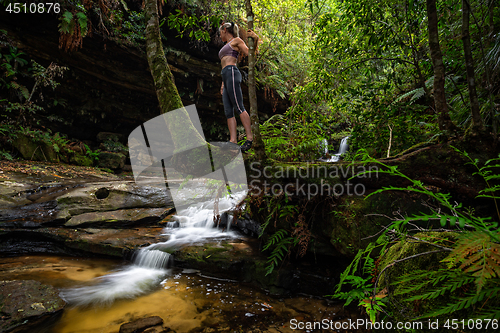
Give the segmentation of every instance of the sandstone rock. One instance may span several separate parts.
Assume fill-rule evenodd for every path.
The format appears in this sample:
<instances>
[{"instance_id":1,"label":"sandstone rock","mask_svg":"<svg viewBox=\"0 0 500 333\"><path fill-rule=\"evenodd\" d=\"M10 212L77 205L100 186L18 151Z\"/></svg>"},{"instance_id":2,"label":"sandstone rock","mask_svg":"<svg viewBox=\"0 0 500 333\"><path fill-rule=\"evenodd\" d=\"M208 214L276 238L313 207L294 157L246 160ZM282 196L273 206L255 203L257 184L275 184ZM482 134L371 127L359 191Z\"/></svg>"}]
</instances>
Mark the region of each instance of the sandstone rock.
<instances>
[{"instance_id":1,"label":"sandstone rock","mask_svg":"<svg viewBox=\"0 0 500 333\"><path fill-rule=\"evenodd\" d=\"M100 153L99 154L99 160L98 165L100 168L113 169L122 169L125 164L126 156L120 153L108 152L102 152Z\"/></svg>"},{"instance_id":2,"label":"sandstone rock","mask_svg":"<svg viewBox=\"0 0 500 333\"><path fill-rule=\"evenodd\" d=\"M70 227L79 227L83 225L105 225L117 227L123 227L124 225L153 223L159 221L167 215L168 209L160 208L153 208L149 209L145 208L137 208L135 209L128 209L105 212L95 212L87 213L75 216L65 223L65 226Z\"/></svg>"},{"instance_id":3,"label":"sandstone rock","mask_svg":"<svg viewBox=\"0 0 500 333\"><path fill-rule=\"evenodd\" d=\"M135 333L142 332L146 329L155 326L162 325L164 320L160 317L156 316L151 317L139 319L122 325L120 327L119 333Z\"/></svg>"},{"instance_id":4,"label":"sandstone rock","mask_svg":"<svg viewBox=\"0 0 500 333\"><path fill-rule=\"evenodd\" d=\"M44 326L49 322L57 317L62 311L66 303L58 296L58 291L51 286L44 285L39 282L31 280L17 280L13 281L0 281L0 300L2 316L0 318L0 331L6 333L29 332L36 332L38 327Z\"/></svg>"}]
</instances>

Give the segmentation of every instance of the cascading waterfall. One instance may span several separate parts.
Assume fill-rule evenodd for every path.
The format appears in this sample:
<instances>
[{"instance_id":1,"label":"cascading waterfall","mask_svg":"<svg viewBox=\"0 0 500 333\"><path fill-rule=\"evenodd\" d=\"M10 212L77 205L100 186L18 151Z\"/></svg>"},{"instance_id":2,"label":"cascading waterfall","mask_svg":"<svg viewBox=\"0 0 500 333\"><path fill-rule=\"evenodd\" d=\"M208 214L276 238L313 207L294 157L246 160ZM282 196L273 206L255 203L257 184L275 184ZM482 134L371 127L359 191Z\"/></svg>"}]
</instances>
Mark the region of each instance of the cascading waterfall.
<instances>
[{"instance_id":1,"label":"cascading waterfall","mask_svg":"<svg viewBox=\"0 0 500 333\"><path fill-rule=\"evenodd\" d=\"M239 237L236 233L213 228L214 210L215 202L203 202L183 210L173 217L175 221L168 224L163 234L169 236L169 241L150 245L137 251L134 255L132 264L117 271L95 279L93 285L64 290L60 295L69 303L82 306L93 304L109 304L118 299L127 298L134 298L142 294L149 292L158 286L170 273L169 264L174 258L166 250L174 250L178 247L187 244L202 243L210 239L231 238ZM247 192L243 191L235 194L231 197L221 198L218 203L219 212L221 213L230 209L243 199Z\"/></svg>"},{"instance_id":2,"label":"cascading waterfall","mask_svg":"<svg viewBox=\"0 0 500 333\"><path fill-rule=\"evenodd\" d=\"M347 152L348 148L348 144L347 142L349 137L347 136L348 137L344 137L341 141L338 154L341 155Z\"/></svg>"},{"instance_id":3,"label":"cascading waterfall","mask_svg":"<svg viewBox=\"0 0 500 333\"><path fill-rule=\"evenodd\" d=\"M135 253L134 262L137 266L142 267L154 269L160 269L168 267L168 264L171 258L171 256L169 253L157 250L142 249Z\"/></svg>"},{"instance_id":4,"label":"cascading waterfall","mask_svg":"<svg viewBox=\"0 0 500 333\"><path fill-rule=\"evenodd\" d=\"M331 155L331 157L329 158L327 158L322 157L318 160L325 162L338 162L340 158L341 155L347 152L348 148L348 140L349 136L342 138L339 148L338 153ZM326 149L325 156L328 151Z\"/></svg>"}]
</instances>

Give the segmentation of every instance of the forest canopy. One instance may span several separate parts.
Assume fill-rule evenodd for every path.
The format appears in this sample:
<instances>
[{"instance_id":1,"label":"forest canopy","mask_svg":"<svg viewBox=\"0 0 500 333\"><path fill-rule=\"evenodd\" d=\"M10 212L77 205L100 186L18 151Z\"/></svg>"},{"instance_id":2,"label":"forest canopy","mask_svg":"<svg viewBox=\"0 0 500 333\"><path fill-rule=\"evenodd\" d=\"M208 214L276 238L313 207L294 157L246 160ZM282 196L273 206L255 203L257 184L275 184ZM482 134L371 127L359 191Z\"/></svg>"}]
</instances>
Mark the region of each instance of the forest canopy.
<instances>
[{"instance_id":1,"label":"forest canopy","mask_svg":"<svg viewBox=\"0 0 500 333\"><path fill-rule=\"evenodd\" d=\"M291 108L260 124L268 156L276 160L293 161L317 159L325 152L317 147L326 138L331 152L336 151L341 138L348 136L352 152L364 147L375 157L393 156L419 143L436 141L467 133L492 133L495 137L498 131L500 54L499 7L495 0L473 1L441 1L387 0L372 2L361 0L346 1L328 0L252 0L255 16L255 30L261 37L256 64L257 86L275 99L290 99ZM59 47L68 53L85 47L85 40L96 35L140 49L145 45L143 2L138 0L82 0L78 1L60 1L57 14L52 7L53 14L58 16ZM1 30L1 73L2 133L21 127L37 130L38 116L50 117L50 109L56 101L42 98L50 92L38 91L42 84L56 89L58 75L64 75L64 67L47 68L33 62L13 44L5 30ZM218 38L217 29L221 22L233 21L240 25L243 37L246 24L245 1L162 1L160 7L160 19L164 48L168 53L172 34L187 41L194 48L204 51ZM3 11L25 10L13 6L14 1L1 0ZM1 156L12 156L6 144Z\"/></svg>"}]
</instances>

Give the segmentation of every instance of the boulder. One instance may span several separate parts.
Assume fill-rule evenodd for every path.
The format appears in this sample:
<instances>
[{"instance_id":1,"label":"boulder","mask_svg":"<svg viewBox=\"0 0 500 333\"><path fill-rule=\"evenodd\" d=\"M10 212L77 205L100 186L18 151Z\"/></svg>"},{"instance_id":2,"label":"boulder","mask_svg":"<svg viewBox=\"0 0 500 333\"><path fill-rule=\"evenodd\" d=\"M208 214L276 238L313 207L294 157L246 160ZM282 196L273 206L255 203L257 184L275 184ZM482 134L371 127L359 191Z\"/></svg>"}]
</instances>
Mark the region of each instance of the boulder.
<instances>
[{"instance_id":1,"label":"boulder","mask_svg":"<svg viewBox=\"0 0 500 333\"><path fill-rule=\"evenodd\" d=\"M157 316L151 316L153 317L143 318L121 325L120 328L119 333L134 333L143 332L148 328L161 325L163 324L163 320L161 317Z\"/></svg>"},{"instance_id":2,"label":"boulder","mask_svg":"<svg viewBox=\"0 0 500 333\"><path fill-rule=\"evenodd\" d=\"M99 142L103 142L108 140L117 142L122 140L123 135L119 133L103 132L99 132L97 135L97 139Z\"/></svg>"},{"instance_id":3,"label":"boulder","mask_svg":"<svg viewBox=\"0 0 500 333\"><path fill-rule=\"evenodd\" d=\"M12 144L21 154L24 159L29 160L59 162L59 159L55 150L52 144L41 140L36 139L24 134L19 133L15 139Z\"/></svg>"},{"instance_id":4,"label":"boulder","mask_svg":"<svg viewBox=\"0 0 500 333\"><path fill-rule=\"evenodd\" d=\"M99 157L98 167L108 169L121 169L123 168L125 164L126 156L120 153L110 152L102 152L100 153L98 159Z\"/></svg>"},{"instance_id":5,"label":"boulder","mask_svg":"<svg viewBox=\"0 0 500 333\"><path fill-rule=\"evenodd\" d=\"M38 332L38 328L42 326L46 326L60 315L66 304L58 295L58 291L51 286L41 284L40 282L31 280L16 280L12 281L0 281L0 303L1 307L0 328L1 332L9 333L32 332Z\"/></svg>"}]
</instances>

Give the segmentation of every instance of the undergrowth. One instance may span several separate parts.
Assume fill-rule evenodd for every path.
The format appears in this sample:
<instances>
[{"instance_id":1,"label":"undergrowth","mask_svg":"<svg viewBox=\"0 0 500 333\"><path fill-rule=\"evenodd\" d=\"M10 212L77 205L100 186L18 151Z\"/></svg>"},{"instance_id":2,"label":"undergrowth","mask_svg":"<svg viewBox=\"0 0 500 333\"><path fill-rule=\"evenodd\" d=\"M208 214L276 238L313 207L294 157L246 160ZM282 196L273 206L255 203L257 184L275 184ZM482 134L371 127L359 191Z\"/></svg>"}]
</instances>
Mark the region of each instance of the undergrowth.
<instances>
[{"instance_id":1,"label":"undergrowth","mask_svg":"<svg viewBox=\"0 0 500 333\"><path fill-rule=\"evenodd\" d=\"M355 301L365 309L371 321L395 317L399 320L418 320L456 317L500 319L500 233L498 229L498 221L500 214L495 218L478 216L453 200L450 194L433 191L420 181L411 179L399 171L396 166L389 166L369 156L365 151L355 157L366 163L377 163L381 168L377 171L404 178L412 184L406 187L384 187L366 197L385 191L408 191L425 195L438 204L431 213L422 213L417 216L404 217L394 221L382 231L376 241L371 243L364 249L359 250L354 259L342 274L333 298L345 300L346 305ZM500 173L500 157L489 160L483 164L455 148L476 170L475 174L485 179L486 188L480 192L480 196L490 198L497 208ZM437 260L433 266L408 271L390 278L388 273L419 257L435 258L436 254L445 259ZM400 257L390 257L391 247L404 244L422 245L424 249L417 253ZM424 237L426 232L440 233L442 237ZM402 308L415 309L406 312ZM422 223L427 224L426 228L421 227ZM443 238L449 242L444 245Z\"/></svg>"}]
</instances>

